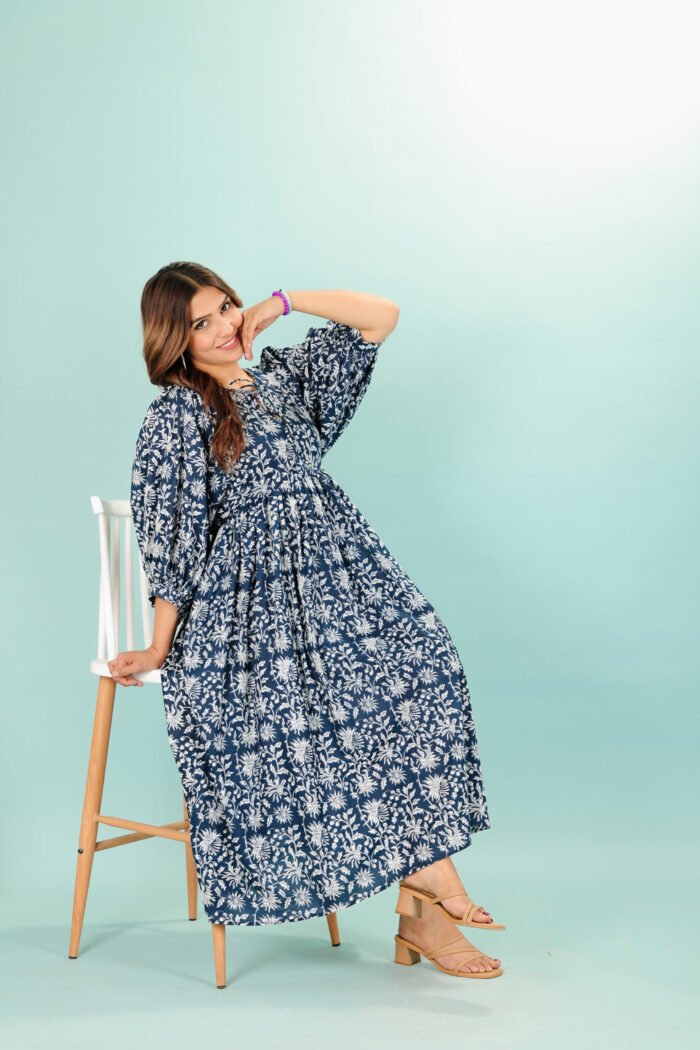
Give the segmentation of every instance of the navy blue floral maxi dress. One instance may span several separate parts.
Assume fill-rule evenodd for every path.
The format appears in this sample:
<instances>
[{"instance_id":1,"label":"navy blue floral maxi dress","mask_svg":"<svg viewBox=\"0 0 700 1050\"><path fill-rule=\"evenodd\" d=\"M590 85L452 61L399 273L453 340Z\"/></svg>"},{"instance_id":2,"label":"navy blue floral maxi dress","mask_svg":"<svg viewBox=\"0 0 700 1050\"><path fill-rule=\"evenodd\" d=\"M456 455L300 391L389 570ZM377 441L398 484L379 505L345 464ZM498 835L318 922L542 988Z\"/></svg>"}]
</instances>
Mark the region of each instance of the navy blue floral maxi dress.
<instances>
[{"instance_id":1,"label":"navy blue floral maxi dress","mask_svg":"<svg viewBox=\"0 0 700 1050\"><path fill-rule=\"evenodd\" d=\"M149 406L137 441L131 486L132 515L153 605L157 595L179 607L179 627L161 671L167 733L187 801L198 882L207 919L214 923L254 925L295 921L336 911L376 893L419 868L468 846L473 833L490 827L468 687L459 655L444 623L343 490L322 467L322 458L348 425L369 384L381 344L364 341L358 329L332 321L310 329L302 343L284 349L265 347L246 387L230 388L243 421L247 446L227 475L208 450L214 426L198 393L176 385L165 387Z\"/></svg>"}]
</instances>

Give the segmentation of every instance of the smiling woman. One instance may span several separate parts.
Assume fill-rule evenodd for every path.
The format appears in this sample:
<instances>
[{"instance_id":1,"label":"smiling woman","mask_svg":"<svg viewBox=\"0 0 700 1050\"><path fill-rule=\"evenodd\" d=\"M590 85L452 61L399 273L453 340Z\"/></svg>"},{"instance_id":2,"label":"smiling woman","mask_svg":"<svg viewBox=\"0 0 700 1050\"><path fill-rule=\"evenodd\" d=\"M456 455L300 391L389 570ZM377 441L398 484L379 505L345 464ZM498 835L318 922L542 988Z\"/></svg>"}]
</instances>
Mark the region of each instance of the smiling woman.
<instances>
[{"instance_id":1,"label":"smiling woman","mask_svg":"<svg viewBox=\"0 0 700 1050\"><path fill-rule=\"evenodd\" d=\"M141 310L144 335L144 357L150 380L157 385L179 385L197 392L213 419L217 420L211 452L223 470L227 469L240 455L245 445L244 431L236 403L226 392L227 383L246 374L237 362L242 355L240 332L243 320L243 301L231 286L212 270L194 263L180 262L165 266L147 282L142 293Z\"/></svg>"},{"instance_id":2,"label":"smiling woman","mask_svg":"<svg viewBox=\"0 0 700 1050\"><path fill-rule=\"evenodd\" d=\"M172 264L147 283L142 302L149 376L165 386L149 407L136 443L131 490L132 515L156 620L151 653L122 653L109 666L115 676L143 669L149 659L160 668L168 737L185 792L198 881L207 918L216 925L282 923L333 913L411 876L401 887L395 962L415 962L431 941L441 948L439 970L463 977L494 977L502 972L496 961L455 935L455 924L503 929L469 899L449 858L489 825L467 679L454 643L436 611L321 462L350 424L366 393L384 341L398 320L397 305L366 293L337 291L280 293L296 308L330 316L292 347L264 346L257 366L239 367L256 334L287 311L279 295L243 311L237 293L216 275L193 264ZM239 435L243 447L227 470L216 455L217 437ZM180 627L173 640L172 617L165 625L164 606L175 611ZM379 341L368 340L362 331L385 333Z\"/></svg>"}]
</instances>

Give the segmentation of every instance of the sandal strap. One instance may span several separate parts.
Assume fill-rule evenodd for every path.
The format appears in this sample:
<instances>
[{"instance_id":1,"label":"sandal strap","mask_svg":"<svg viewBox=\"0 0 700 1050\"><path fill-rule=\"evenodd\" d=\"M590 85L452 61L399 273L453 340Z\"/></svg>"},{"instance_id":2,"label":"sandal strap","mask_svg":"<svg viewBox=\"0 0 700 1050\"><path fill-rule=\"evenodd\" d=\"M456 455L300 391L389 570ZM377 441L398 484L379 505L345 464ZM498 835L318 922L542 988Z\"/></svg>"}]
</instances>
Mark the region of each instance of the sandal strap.
<instances>
[{"instance_id":1,"label":"sandal strap","mask_svg":"<svg viewBox=\"0 0 700 1050\"><path fill-rule=\"evenodd\" d=\"M410 892L424 893L432 897L433 895L426 891L418 887L413 886L409 883L402 879L399 884L401 888L403 888Z\"/></svg>"},{"instance_id":2,"label":"sandal strap","mask_svg":"<svg viewBox=\"0 0 700 1050\"><path fill-rule=\"evenodd\" d=\"M465 913L462 917L462 921L466 922L470 922L477 911L481 910L484 911L480 906L472 902L471 902L470 906L466 909ZM490 925L486 922L481 925Z\"/></svg>"},{"instance_id":3,"label":"sandal strap","mask_svg":"<svg viewBox=\"0 0 700 1050\"><path fill-rule=\"evenodd\" d=\"M466 905L465 910L460 918L462 922L469 922L478 911L483 911L487 914L483 908L477 904L465 893L454 893L443 895L434 899L433 904L441 903L445 898L463 895L467 897L468 904ZM457 918L456 916L452 916L449 912L451 918ZM448 910L443 907L443 910ZM483 924L488 926L488 923Z\"/></svg>"},{"instance_id":4,"label":"sandal strap","mask_svg":"<svg viewBox=\"0 0 700 1050\"><path fill-rule=\"evenodd\" d=\"M452 945L460 944L464 944L463 938L459 937L445 942L424 953L426 958L433 958L440 954L452 954L444 952L444 949Z\"/></svg>"},{"instance_id":5,"label":"sandal strap","mask_svg":"<svg viewBox=\"0 0 700 1050\"><path fill-rule=\"evenodd\" d=\"M434 898L434 902L439 902L451 897L458 896L466 896L468 901L471 902L471 899L465 890L460 890L438 896Z\"/></svg>"},{"instance_id":6,"label":"sandal strap","mask_svg":"<svg viewBox=\"0 0 700 1050\"><path fill-rule=\"evenodd\" d=\"M462 965L471 961L473 961L474 958L487 957L485 953L477 949L473 949L465 950L464 951L467 957Z\"/></svg>"},{"instance_id":7,"label":"sandal strap","mask_svg":"<svg viewBox=\"0 0 700 1050\"><path fill-rule=\"evenodd\" d=\"M456 969L461 972L462 972L467 965L471 962L473 962L477 960L470 958L466 958ZM485 954L486 953L478 952L476 954L479 957L486 957ZM470 953L470 955L474 955L475 953Z\"/></svg>"},{"instance_id":8,"label":"sandal strap","mask_svg":"<svg viewBox=\"0 0 700 1050\"><path fill-rule=\"evenodd\" d=\"M464 945L464 941L460 938L449 941L437 946L425 954L425 958L432 959L444 954L463 954L466 956L464 960L456 969L460 970L469 963L474 961L478 958L487 957L485 953L476 948L459 947L450 951L445 951L445 949L457 944Z\"/></svg>"}]
</instances>

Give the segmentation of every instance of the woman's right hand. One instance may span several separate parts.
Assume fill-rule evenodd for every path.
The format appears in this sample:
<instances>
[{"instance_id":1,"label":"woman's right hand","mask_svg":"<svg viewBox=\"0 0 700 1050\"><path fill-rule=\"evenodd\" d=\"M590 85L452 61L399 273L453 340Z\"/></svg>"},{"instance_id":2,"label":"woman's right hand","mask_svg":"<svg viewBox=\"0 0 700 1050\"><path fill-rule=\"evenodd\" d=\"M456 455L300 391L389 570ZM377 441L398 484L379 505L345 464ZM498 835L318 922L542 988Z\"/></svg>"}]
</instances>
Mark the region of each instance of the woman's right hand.
<instances>
[{"instance_id":1,"label":"woman's right hand","mask_svg":"<svg viewBox=\"0 0 700 1050\"><path fill-rule=\"evenodd\" d=\"M108 667L114 681L118 684L129 686L142 686L144 682L132 676L137 672L144 672L160 668L166 658L152 647L147 649L135 651L126 651L118 654L116 658L108 662Z\"/></svg>"}]
</instances>

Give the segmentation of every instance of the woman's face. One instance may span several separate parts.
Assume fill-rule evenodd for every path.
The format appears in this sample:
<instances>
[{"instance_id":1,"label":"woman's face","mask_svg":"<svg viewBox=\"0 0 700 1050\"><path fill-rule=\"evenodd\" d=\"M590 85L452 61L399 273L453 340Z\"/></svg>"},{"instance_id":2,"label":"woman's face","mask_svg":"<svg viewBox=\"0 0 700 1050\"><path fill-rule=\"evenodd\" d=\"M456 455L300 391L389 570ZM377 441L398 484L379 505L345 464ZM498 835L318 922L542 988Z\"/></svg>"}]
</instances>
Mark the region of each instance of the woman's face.
<instances>
[{"instance_id":1,"label":"woman's face","mask_svg":"<svg viewBox=\"0 0 700 1050\"><path fill-rule=\"evenodd\" d=\"M244 316L228 294L217 288L205 287L196 292L189 304L190 334L187 349L194 363L208 372L207 366L221 367L239 360L242 355L242 347L238 335Z\"/></svg>"}]
</instances>

